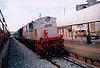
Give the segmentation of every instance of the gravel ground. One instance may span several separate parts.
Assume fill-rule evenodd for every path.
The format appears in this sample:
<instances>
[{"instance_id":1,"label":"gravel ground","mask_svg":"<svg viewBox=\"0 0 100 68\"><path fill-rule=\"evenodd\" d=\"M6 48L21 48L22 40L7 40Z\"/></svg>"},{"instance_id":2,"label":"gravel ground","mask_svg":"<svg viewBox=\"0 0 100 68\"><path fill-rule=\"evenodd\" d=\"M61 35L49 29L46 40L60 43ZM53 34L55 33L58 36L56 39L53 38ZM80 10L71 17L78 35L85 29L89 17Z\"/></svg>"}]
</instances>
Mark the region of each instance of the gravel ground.
<instances>
[{"instance_id":1,"label":"gravel ground","mask_svg":"<svg viewBox=\"0 0 100 68\"><path fill-rule=\"evenodd\" d=\"M18 41L13 38L11 38L10 43L11 41L10 46L10 53L8 57L8 63L7 68L57 68L57 67L53 65L49 62L44 59L39 59L36 54L32 51L30 50L22 44L18 42Z\"/></svg>"},{"instance_id":2,"label":"gravel ground","mask_svg":"<svg viewBox=\"0 0 100 68\"><path fill-rule=\"evenodd\" d=\"M58 57L59 58L53 58L52 61L56 62L58 64L63 68L83 68L73 63L67 61L63 59Z\"/></svg>"}]
</instances>

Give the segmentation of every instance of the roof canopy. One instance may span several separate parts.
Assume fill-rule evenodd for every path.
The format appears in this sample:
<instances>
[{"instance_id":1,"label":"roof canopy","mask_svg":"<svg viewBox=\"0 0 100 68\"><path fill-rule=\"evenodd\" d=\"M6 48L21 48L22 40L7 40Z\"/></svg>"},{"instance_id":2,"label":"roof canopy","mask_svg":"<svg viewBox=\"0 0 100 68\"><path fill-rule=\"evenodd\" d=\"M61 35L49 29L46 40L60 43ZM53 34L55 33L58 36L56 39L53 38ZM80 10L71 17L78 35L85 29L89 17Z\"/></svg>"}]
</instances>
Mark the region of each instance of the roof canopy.
<instances>
[{"instance_id":1,"label":"roof canopy","mask_svg":"<svg viewBox=\"0 0 100 68\"><path fill-rule=\"evenodd\" d=\"M90 7L77 11L76 11L72 13L66 13L66 17L65 15L64 17L61 21L60 19L58 26L62 26L73 25L78 24L89 23L93 22L100 21L100 4L95 4L97 5L94 5Z\"/></svg>"}]
</instances>

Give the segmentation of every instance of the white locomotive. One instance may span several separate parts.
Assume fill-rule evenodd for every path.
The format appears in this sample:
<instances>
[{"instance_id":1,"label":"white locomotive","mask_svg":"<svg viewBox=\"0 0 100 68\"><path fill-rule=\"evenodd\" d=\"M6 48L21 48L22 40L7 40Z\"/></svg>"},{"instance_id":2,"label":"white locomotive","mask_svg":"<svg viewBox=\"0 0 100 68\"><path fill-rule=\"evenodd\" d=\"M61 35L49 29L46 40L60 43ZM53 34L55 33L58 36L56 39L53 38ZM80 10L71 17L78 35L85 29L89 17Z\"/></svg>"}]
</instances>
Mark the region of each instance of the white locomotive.
<instances>
[{"instance_id":1,"label":"white locomotive","mask_svg":"<svg viewBox=\"0 0 100 68\"><path fill-rule=\"evenodd\" d=\"M18 34L20 37L18 38L23 38L25 42L25 40L27 40L29 41L27 42L31 42L28 40L30 40L33 41L34 45L31 46L32 48L33 46L38 54L43 56L45 54L54 54L58 53L63 52L63 47L64 49L63 43L64 41L61 35L59 36L58 32L57 31L56 18L55 17L51 17L47 16L47 17L40 18L34 21L33 21L30 23L26 25L20 29L18 30Z\"/></svg>"}]
</instances>

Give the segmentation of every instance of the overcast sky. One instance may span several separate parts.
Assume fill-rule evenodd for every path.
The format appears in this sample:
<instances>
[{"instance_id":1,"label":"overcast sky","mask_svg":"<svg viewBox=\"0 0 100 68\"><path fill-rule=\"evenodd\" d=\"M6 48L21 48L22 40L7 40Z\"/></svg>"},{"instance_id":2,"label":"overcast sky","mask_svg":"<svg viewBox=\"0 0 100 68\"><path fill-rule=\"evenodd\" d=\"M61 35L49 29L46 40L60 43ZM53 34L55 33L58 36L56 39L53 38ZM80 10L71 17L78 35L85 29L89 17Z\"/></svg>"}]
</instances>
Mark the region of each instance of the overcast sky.
<instances>
[{"instance_id":1,"label":"overcast sky","mask_svg":"<svg viewBox=\"0 0 100 68\"><path fill-rule=\"evenodd\" d=\"M16 31L23 26L28 23L32 21L33 19L33 21L37 19L38 17L39 19L39 14L40 12L42 17L46 16L50 16L55 17L58 19L59 19L64 16L64 7L65 9L66 14L70 12L72 12L76 10L76 5L78 4L82 4L86 3L86 0L0 0L0 8L2 11L6 19L6 21L8 25L10 31Z\"/></svg>"}]
</instances>

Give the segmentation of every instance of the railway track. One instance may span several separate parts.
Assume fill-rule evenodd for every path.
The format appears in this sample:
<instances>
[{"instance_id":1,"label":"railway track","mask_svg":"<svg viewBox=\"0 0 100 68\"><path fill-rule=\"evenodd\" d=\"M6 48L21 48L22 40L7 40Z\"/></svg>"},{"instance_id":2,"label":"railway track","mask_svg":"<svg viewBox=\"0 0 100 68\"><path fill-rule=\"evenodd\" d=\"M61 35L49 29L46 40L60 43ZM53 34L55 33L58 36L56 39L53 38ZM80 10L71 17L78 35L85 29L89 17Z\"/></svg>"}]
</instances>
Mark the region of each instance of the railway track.
<instances>
[{"instance_id":1,"label":"railway track","mask_svg":"<svg viewBox=\"0 0 100 68\"><path fill-rule=\"evenodd\" d=\"M52 59L45 59L58 68L68 68L66 66L63 66L61 62L63 61L63 64L65 62L65 65L67 65L68 63L72 63L70 64L71 67L73 64L74 66L78 66L78 68L98 68L92 65L86 63L85 62L80 61L71 57L63 57L63 56L58 57L56 60L60 60L61 62L58 62ZM64 62L63 60L65 60ZM65 61L67 61L66 63ZM62 60L62 61L61 60ZM77 67L76 68L77 68Z\"/></svg>"},{"instance_id":2,"label":"railway track","mask_svg":"<svg viewBox=\"0 0 100 68\"><path fill-rule=\"evenodd\" d=\"M56 58L58 59L53 58L55 59L46 59L46 60L58 68L67 68L70 66L67 67L66 64L67 66L69 62L71 62L70 67L73 65L76 65L78 66L78 68L86 68L82 66L74 63L71 61L67 59L64 59L64 56L63 58L61 57ZM65 62L66 60L68 62ZM63 62L62 63L62 61L63 61ZM64 66L63 64L64 63ZM75 67L77 68L76 66ZM64 61L64 60L65 60L65 61Z\"/></svg>"},{"instance_id":3,"label":"railway track","mask_svg":"<svg viewBox=\"0 0 100 68\"><path fill-rule=\"evenodd\" d=\"M83 68L85 68L85 66L81 66L83 65L77 63L73 60L69 58L61 57L63 59L69 62L71 62Z\"/></svg>"},{"instance_id":4,"label":"railway track","mask_svg":"<svg viewBox=\"0 0 100 68\"><path fill-rule=\"evenodd\" d=\"M48 61L52 64L59 68L64 68L62 67L58 64L50 59L45 59Z\"/></svg>"},{"instance_id":5,"label":"railway track","mask_svg":"<svg viewBox=\"0 0 100 68\"><path fill-rule=\"evenodd\" d=\"M97 68L97 67L86 63L78 60L74 58L70 57L61 57L61 58L66 60L67 61L71 62L83 68Z\"/></svg>"}]
</instances>

